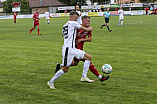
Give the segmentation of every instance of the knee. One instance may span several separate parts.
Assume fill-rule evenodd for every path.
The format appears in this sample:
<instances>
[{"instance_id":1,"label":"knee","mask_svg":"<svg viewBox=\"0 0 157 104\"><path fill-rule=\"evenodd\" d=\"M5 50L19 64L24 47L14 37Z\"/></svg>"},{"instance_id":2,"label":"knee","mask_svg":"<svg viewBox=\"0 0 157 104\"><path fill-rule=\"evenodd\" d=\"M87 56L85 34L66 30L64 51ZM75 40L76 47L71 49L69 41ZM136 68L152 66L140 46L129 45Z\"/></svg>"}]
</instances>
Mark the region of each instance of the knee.
<instances>
[{"instance_id":1,"label":"knee","mask_svg":"<svg viewBox=\"0 0 157 104\"><path fill-rule=\"evenodd\" d=\"M64 66L62 69L65 73L68 72L69 68L70 67Z\"/></svg>"},{"instance_id":2,"label":"knee","mask_svg":"<svg viewBox=\"0 0 157 104\"><path fill-rule=\"evenodd\" d=\"M88 60L92 61L90 60L92 60L92 56L90 55L89 54Z\"/></svg>"}]
</instances>

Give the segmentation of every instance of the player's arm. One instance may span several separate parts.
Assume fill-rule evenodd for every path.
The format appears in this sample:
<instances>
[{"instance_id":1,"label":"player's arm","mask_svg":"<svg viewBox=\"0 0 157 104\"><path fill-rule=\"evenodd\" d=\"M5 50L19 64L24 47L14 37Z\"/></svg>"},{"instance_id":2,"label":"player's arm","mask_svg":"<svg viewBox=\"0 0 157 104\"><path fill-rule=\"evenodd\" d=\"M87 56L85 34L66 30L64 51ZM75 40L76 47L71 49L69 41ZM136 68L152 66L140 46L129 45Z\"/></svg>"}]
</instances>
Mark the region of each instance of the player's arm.
<instances>
[{"instance_id":1,"label":"player's arm","mask_svg":"<svg viewBox=\"0 0 157 104\"><path fill-rule=\"evenodd\" d=\"M103 14L104 19L105 18L105 14Z\"/></svg>"},{"instance_id":2,"label":"player's arm","mask_svg":"<svg viewBox=\"0 0 157 104\"><path fill-rule=\"evenodd\" d=\"M89 35L88 38L83 39L79 39L76 41L76 45L77 45L81 42L91 42L92 40L92 35Z\"/></svg>"},{"instance_id":3,"label":"player's arm","mask_svg":"<svg viewBox=\"0 0 157 104\"><path fill-rule=\"evenodd\" d=\"M83 26L81 26L80 29L87 32L94 30L92 29L94 28L90 27L87 28Z\"/></svg>"}]
</instances>

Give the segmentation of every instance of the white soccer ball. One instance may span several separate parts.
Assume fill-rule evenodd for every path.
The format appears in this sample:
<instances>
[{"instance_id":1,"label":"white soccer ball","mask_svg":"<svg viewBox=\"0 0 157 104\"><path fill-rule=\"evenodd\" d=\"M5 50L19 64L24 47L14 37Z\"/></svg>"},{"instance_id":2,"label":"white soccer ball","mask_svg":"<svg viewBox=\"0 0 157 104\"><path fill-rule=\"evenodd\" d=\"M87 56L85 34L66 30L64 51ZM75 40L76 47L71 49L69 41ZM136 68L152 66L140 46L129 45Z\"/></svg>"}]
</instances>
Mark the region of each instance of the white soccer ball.
<instances>
[{"instance_id":1,"label":"white soccer ball","mask_svg":"<svg viewBox=\"0 0 157 104\"><path fill-rule=\"evenodd\" d=\"M109 64L104 64L102 67L102 72L106 74L110 74L112 71L112 66Z\"/></svg>"}]
</instances>

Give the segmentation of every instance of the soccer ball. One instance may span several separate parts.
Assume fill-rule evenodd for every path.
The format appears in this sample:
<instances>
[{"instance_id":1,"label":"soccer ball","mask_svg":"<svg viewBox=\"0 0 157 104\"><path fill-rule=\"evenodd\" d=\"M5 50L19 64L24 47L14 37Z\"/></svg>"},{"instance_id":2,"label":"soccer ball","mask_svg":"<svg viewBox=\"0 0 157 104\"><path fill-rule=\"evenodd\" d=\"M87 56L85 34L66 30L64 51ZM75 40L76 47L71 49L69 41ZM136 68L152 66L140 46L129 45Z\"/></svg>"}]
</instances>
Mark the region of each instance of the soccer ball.
<instances>
[{"instance_id":1,"label":"soccer ball","mask_svg":"<svg viewBox=\"0 0 157 104\"><path fill-rule=\"evenodd\" d=\"M110 74L112 71L112 66L109 64L104 64L102 67L102 72L106 74Z\"/></svg>"}]
</instances>

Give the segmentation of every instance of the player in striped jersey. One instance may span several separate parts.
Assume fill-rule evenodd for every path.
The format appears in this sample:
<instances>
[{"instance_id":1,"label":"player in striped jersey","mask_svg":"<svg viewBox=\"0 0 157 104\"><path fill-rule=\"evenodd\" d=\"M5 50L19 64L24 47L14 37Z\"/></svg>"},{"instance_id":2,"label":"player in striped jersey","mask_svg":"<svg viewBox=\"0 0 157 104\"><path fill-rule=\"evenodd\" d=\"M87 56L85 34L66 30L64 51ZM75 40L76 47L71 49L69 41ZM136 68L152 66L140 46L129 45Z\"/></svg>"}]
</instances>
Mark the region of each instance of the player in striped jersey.
<instances>
[{"instance_id":1,"label":"player in striped jersey","mask_svg":"<svg viewBox=\"0 0 157 104\"><path fill-rule=\"evenodd\" d=\"M54 84L55 81L59 78L65 73L68 71L74 57L76 57L78 59L84 59L85 61L84 65L82 78L89 80L89 79L87 77L87 72L89 68L90 63L92 58L91 55L81 50L75 48L75 44L76 32L77 29L80 29L88 32L89 31L93 30L93 28L91 27L85 28L87 27L82 26L78 23L76 22L79 16L80 15L76 12L72 11L71 13L70 11L70 18L68 22L63 26L62 34L64 38L64 44L62 48L62 65L63 65L62 69L57 72L50 81L47 82L47 84L51 89L55 89ZM94 81L92 80L90 80L90 81Z\"/></svg>"}]
</instances>

